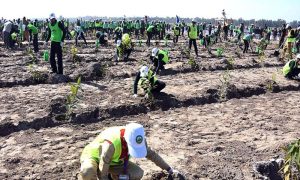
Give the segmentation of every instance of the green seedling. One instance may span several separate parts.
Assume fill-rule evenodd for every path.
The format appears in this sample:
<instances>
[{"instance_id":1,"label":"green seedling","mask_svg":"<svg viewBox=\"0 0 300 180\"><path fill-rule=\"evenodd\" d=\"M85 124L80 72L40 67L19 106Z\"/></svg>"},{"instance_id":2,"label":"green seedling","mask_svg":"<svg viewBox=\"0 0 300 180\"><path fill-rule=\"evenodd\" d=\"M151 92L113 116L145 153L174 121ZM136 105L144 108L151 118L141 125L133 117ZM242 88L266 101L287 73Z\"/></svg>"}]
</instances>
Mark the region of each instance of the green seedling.
<instances>
[{"instance_id":1,"label":"green seedling","mask_svg":"<svg viewBox=\"0 0 300 180\"><path fill-rule=\"evenodd\" d=\"M267 87L267 89L272 92L273 90L274 85L277 84L276 80L277 78L276 73L274 73L272 74L272 78L269 82L268 80Z\"/></svg>"},{"instance_id":2,"label":"green seedling","mask_svg":"<svg viewBox=\"0 0 300 180\"><path fill-rule=\"evenodd\" d=\"M77 106L77 104L80 98L79 98L78 94L79 90L83 91L81 85L81 78L80 76L77 80L77 82L73 84L72 83L70 89L70 93L71 94L67 95L66 101L67 99L66 104L66 108L67 110L66 115L67 119L68 119L73 111Z\"/></svg>"},{"instance_id":3,"label":"green seedling","mask_svg":"<svg viewBox=\"0 0 300 180\"><path fill-rule=\"evenodd\" d=\"M140 82L141 80L141 83L140 84L142 89L144 90L145 94L145 98L148 104L149 103L151 106L154 102L154 97L151 91L152 91L152 86L150 81L146 78L141 78Z\"/></svg>"},{"instance_id":4,"label":"green seedling","mask_svg":"<svg viewBox=\"0 0 300 180\"><path fill-rule=\"evenodd\" d=\"M75 46L72 46L71 49L71 56L72 60L74 63L79 62L79 57L77 56L78 50Z\"/></svg>"},{"instance_id":5,"label":"green seedling","mask_svg":"<svg viewBox=\"0 0 300 180\"><path fill-rule=\"evenodd\" d=\"M219 98L222 100L226 100L227 96L228 88L230 84L230 81L231 77L229 71L230 70L226 70L221 76L219 79L221 83L221 85L219 89Z\"/></svg>"},{"instance_id":6,"label":"green seedling","mask_svg":"<svg viewBox=\"0 0 300 180\"><path fill-rule=\"evenodd\" d=\"M38 82L42 82L46 80L42 73L35 68L33 64L29 64L28 69L29 67L29 71L31 75L31 77L32 77L34 81Z\"/></svg>"},{"instance_id":7,"label":"green seedling","mask_svg":"<svg viewBox=\"0 0 300 180\"><path fill-rule=\"evenodd\" d=\"M284 164L280 171L282 171L284 175L284 179L287 180L295 180L300 179L299 173L300 175L300 139L298 139L290 144L286 147L282 148L284 150L285 154Z\"/></svg>"}]
</instances>

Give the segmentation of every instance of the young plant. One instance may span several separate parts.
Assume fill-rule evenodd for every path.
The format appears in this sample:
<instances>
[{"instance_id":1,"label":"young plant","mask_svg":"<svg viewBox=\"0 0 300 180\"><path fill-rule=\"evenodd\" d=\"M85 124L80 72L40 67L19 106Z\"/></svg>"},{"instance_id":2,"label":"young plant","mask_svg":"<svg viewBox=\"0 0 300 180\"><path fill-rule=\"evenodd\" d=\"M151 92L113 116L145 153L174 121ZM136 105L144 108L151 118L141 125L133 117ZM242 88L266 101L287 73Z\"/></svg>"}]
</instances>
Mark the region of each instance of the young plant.
<instances>
[{"instance_id":1,"label":"young plant","mask_svg":"<svg viewBox=\"0 0 300 180\"><path fill-rule=\"evenodd\" d=\"M151 91L152 91L152 86L150 81L146 78L142 78L141 81L141 88L144 90L145 94L145 98L150 105L154 103L154 97Z\"/></svg>"},{"instance_id":2,"label":"young plant","mask_svg":"<svg viewBox=\"0 0 300 180\"><path fill-rule=\"evenodd\" d=\"M42 73L35 68L33 64L29 64L28 69L29 67L29 71L31 75L31 77L32 77L34 81L38 82L42 82L46 80Z\"/></svg>"},{"instance_id":3,"label":"young plant","mask_svg":"<svg viewBox=\"0 0 300 180\"><path fill-rule=\"evenodd\" d=\"M78 94L79 90L83 91L81 85L81 78L80 76L77 80L77 82L73 84L72 83L70 89L70 93L71 94L67 95L66 108L67 110L66 115L67 119L69 118L74 108L75 109L77 106L77 104L80 98L79 99Z\"/></svg>"},{"instance_id":4,"label":"young plant","mask_svg":"<svg viewBox=\"0 0 300 180\"><path fill-rule=\"evenodd\" d=\"M199 68L199 66L193 57L190 57L188 61L188 63L191 67L191 69L196 70L200 69Z\"/></svg>"},{"instance_id":5,"label":"young plant","mask_svg":"<svg viewBox=\"0 0 300 180\"><path fill-rule=\"evenodd\" d=\"M74 63L78 62L79 61L79 57L77 56L78 50L75 46L72 46L71 49L71 57Z\"/></svg>"},{"instance_id":6,"label":"young plant","mask_svg":"<svg viewBox=\"0 0 300 180\"><path fill-rule=\"evenodd\" d=\"M235 60L233 56L232 56L226 61L228 69L233 69L234 68Z\"/></svg>"},{"instance_id":7,"label":"young plant","mask_svg":"<svg viewBox=\"0 0 300 180\"><path fill-rule=\"evenodd\" d=\"M285 158L283 167L281 169L284 175L284 179L287 180L295 180L300 179L300 139L299 139L286 146L288 147L282 148L285 152Z\"/></svg>"},{"instance_id":8,"label":"young plant","mask_svg":"<svg viewBox=\"0 0 300 180\"><path fill-rule=\"evenodd\" d=\"M100 44L99 43L99 39L97 39L95 43L95 52L97 53L99 49Z\"/></svg>"},{"instance_id":9,"label":"young plant","mask_svg":"<svg viewBox=\"0 0 300 180\"><path fill-rule=\"evenodd\" d=\"M272 74L272 78L269 82L268 80L267 87L267 89L272 92L273 90L273 86L278 83L276 81L277 76L276 78L276 73L274 73Z\"/></svg>"},{"instance_id":10,"label":"young plant","mask_svg":"<svg viewBox=\"0 0 300 180\"><path fill-rule=\"evenodd\" d=\"M223 55L224 49L222 48L217 48L217 56L220 57Z\"/></svg>"},{"instance_id":11,"label":"young plant","mask_svg":"<svg viewBox=\"0 0 300 180\"><path fill-rule=\"evenodd\" d=\"M221 76L219 79L221 83L221 85L219 89L219 98L222 100L226 100L227 96L228 88L230 84L230 81L231 77L229 71L230 70L226 70Z\"/></svg>"},{"instance_id":12,"label":"young plant","mask_svg":"<svg viewBox=\"0 0 300 180\"><path fill-rule=\"evenodd\" d=\"M32 63L35 63L33 64L37 63L38 60L36 56L30 47L27 48L27 53L30 57L32 61Z\"/></svg>"}]
</instances>

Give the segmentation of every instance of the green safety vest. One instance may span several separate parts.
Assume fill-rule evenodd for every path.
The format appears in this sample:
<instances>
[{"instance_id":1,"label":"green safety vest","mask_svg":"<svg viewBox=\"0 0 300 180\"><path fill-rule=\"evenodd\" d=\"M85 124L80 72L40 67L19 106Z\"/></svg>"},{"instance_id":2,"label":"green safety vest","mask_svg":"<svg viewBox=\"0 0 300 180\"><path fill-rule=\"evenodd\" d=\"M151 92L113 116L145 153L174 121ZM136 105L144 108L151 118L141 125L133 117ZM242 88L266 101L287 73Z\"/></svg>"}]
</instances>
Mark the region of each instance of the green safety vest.
<instances>
[{"instance_id":1,"label":"green safety vest","mask_svg":"<svg viewBox=\"0 0 300 180\"><path fill-rule=\"evenodd\" d=\"M174 34L177 36L179 35L179 27L175 26L177 27L173 27Z\"/></svg>"},{"instance_id":2,"label":"green safety vest","mask_svg":"<svg viewBox=\"0 0 300 180\"><path fill-rule=\"evenodd\" d=\"M81 160L82 161L85 159L90 158L94 160L98 163L100 162L99 151L100 146L102 146L102 143L106 141L111 142L113 145L115 150L110 163L111 166L116 165L121 165L124 163L124 159L120 159L120 158L122 151L121 134L121 130L124 130L125 128L124 126L121 126L117 127L112 127L105 130L98 135L94 141L93 141L85 147L81 155L80 161Z\"/></svg>"},{"instance_id":3,"label":"green safety vest","mask_svg":"<svg viewBox=\"0 0 300 180\"><path fill-rule=\"evenodd\" d=\"M17 38L17 34L16 33L12 33L11 36L11 38L12 40L16 40Z\"/></svg>"},{"instance_id":4,"label":"green safety vest","mask_svg":"<svg viewBox=\"0 0 300 180\"><path fill-rule=\"evenodd\" d=\"M28 29L32 31L32 34L35 34L33 35L38 34L38 31L37 27L33 26L35 25L29 24L28 25Z\"/></svg>"},{"instance_id":5,"label":"green safety vest","mask_svg":"<svg viewBox=\"0 0 300 180\"><path fill-rule=\"evenodd\" d=\"M250 42L250 41L252 37L252 35L248 34L244 36L243 39L244 40L246 40Z\"/></svg>"},{"instance_id":6,"label":"green safety vest","mask_svg":"<svg viewBox=\"0 0 300 180\"><path fill-rule=\"evenodd\" d=\"M159 54L161 54L165 57L161 60L167 64L169 61L168 52L167 51L159 50L158 55L156 57L157 59Z\"/></svg>"},{"instance_id":7,"label":"green safety vest","mask_svg":"<svg viewBox=\"0 0 300 180\"><path fill-rule=\"evenodd\" d=\"M141 28L141 24L139 23L135 23L135 29L139 30Z\"/></svg>"},{"instance_id":8,"label":"green safety vest","mask_svg":"<svg viewBox=\"0 0 300 180\"><path fill-rule=\"evenodd\" d=\"M156 76L153 76L153 72L152 70L149 70L148 75L146 78L141 78L138 83L140 85L142 85L145 80L149 80L152 86L154 86L155 82L156 84L157 78ZM153 80L152 78L153 77Z\"/></svg>"},{"instance_id":9,"label":"green safety vest","mask_svg":"<svg viewBox=\"0 0 300 180\"><path fill-rule=\"evenodd\" d=\"M97 27L95 28L100 27L100 23L99 22L95 22L95 27Z\"/></svg>"},{"instance_id":10,"label":"green safety vest","mask_svg":"<svg viewBox=\"0 0 300 180\"><path fill-rule=\"evenodd\" d=\"M189 28L190 28L189 33L189 38L192 39L197 39L197 26L190 25Z\"/></svg>"},{"instance_id":11,"label":"green safety vest","mask_svg":"<svg viewBox=\"0 0 300 180\"><path fill-rule=\"evenodd\" d=\"M126 47L130 45L131 41L129 34L125 33L126 34L123 34L122 38L122 42Z\"/></svg>"},{"instance_id":12,"label":"green safety vest","mask_svg":"<svg viewBox=\"0 0 300 180\"><path fill-rule=\"evenodd\" d=\"M152 32L154 27L155 26L151 25L147 28L147 32Z\"/></svg>"},{"instance_id":13,"label":"green safety vest","mask_svg":"<svg viewBox=\"0 0 300 180\"><path fill-rule=\"evenodd\" d=\"M63 31L59 28L58 23L57 21L53 27L49 22L49 27L51 31L51 41L56 42L61 42L61 40L63 35Z\"/></svg>"},{"instance_id":14,"label":"green safety vest","mask_svg":"<svg viewBox=\"0 0 300 180\"><path fill-rule=\"evenodd\" d=\"M284 76L285 76L290 72L292 68L295 68L297 66L295 60L291 60L287 63L286 63L282 70ZM291 62L295 62L295 63L294 67L291 68L290 65Z\"/></svg>"},{"instance_id":15,"label":"green safety vest","mask_svg":"<svg viewBox=\"0 0 300 180\"><path fill-rule=\"evenodd\" d=\"M107 29L108 28L108 24L106 23L104 23L103 26L104 29Z\"/></svg>"},{"instance_id":16,"label":"green safety vest","mask_svg":"<svg viewBox=\"0 0 300 180\"><path fill-rule=\"evenodd\" d=\"M287 43L292 43L296 42L296 38L294 38L288 37L287 39Z\"/></svg>"}]
</instances>

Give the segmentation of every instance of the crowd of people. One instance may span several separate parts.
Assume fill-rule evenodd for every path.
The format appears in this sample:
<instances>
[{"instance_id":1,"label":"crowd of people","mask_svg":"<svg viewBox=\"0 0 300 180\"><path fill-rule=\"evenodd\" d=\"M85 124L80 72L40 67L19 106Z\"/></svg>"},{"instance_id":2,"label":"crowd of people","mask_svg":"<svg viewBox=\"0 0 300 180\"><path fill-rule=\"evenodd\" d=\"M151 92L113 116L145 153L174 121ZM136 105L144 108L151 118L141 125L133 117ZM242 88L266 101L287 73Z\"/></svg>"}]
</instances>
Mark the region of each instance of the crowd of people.
<instances>
[{"instance_id":1,"label":"crowd of people","mask_svg":"<svg viewBox=\"0 0 300 180\"><path fill-rule=\"evenodd\" d=\"M245 25L244 23L237 25L225 18L223 20L214 22L198 22L195 18L189 24L183 21L176 23L167 23L163 21L150 21L146 16L144 19L130 20L125 19L118 21L97 19L88 21L78 19L73 22L58 16L57 18L53 12L47 20L31 20L26 18L14 20L6 20L2 18L0 21L0 27L1 37L4 43L5 48L12 50L25 41L29 42L33 47L35 53L39 53L39 41L44 41L47 47L50 39L50 65L53 73L63 74L63 53L62 48L66 39L73 41L75 46L79 46L78 40L83 40L86 47L88 44L87 40L93 40L105 47L111 41L115 46L115 60L116 64L121 61L128 61L135 45L131 39L135 39L139 44L143 39L146 43L146 46L151 47L150 58L151 65L144 64L137 72L133 88L133 97L137 98L139 86L145 92L149 92L149 87L152 94L158 93L166 87L166 84L157 78L161 71L165 71L165 65L169 63L171 59L167 50L153 46L152 40L172 40L175 46L179 43L179 37L188 41L187 47L190 51L193 45L196 58L199 56L198 48L199 44L211 54L211 46L224 41L230 41L234 43L238 46L244 45L243 53L249 53L249 47L254 54L265 50L271 41L278 41L278 49L282 49L280 53L273 53L286 63L282 71L284 76L290 79L299 79L300 70L298 67L300 60L300 54L296 55L294 60L294 54L299 53L300 41L300 27L293 28L288 24L283 24L282 27L258 27L254 24ZM123 127L112 127L104 131L92 142L84 148L81 157L81 164L80 177L85 180L98 178L97 176L103 179L130 179L141 179L143 176L143 171L135 164L129 161L130 156L138 158L146 157L157 165L171 174L179 173L169 165L154 151L150 149L145 140L144 130L142 125L133 123ZM257 46L255 53L252 45L255 40ZM143 86L144 83L148 83L149 86Z\"/></svg>"}]
</instances>

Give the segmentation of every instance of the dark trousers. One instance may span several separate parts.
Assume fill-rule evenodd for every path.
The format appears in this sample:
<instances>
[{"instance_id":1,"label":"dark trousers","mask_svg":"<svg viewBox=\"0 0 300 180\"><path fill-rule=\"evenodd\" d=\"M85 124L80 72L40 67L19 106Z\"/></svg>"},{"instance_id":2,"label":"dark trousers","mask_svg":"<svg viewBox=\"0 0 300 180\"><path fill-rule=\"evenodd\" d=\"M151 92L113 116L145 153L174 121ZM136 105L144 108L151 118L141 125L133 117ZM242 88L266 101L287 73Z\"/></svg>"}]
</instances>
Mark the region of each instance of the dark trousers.
<instances>
[{"instance_id":1,"label":"dark trousers","mask_svg":"<svg viewBox=\"0 0 300 180\"><path fill-rule=\"evenodd\" d=\"M159 64L158 61L160 61L156 58L155 57L152 61L156 71L156 69L160 70L163 70L164 68L164 66L166 63L162 61L161 60Z\"/></svg>"},{"instance_id":2,"label":"dark trousers","mask_svg":"<svg viewBox=\"0 0 300 180\"><path fill-rule=\"evenodd\" d=\"M157 80L154 85L151 91L153 93L157 93L161 91L161 90L165 88L166 84L164 82Z\"/></svg>"},{"instance_id":3,"label":"dark trousers","mask_svg":"<svg viewBox=\"0 0 300 180\"><path fill-rule=\"evenodd\" d=\"M173 42L176 43L178 42L178 37L180 36L176 35L175 35L173 39Z\"/></svg>"},{"instance_id":4,"label":"dark trousers","mask_svg":"<svg viewBox=\"0 0 300 180\"><path fill-rule=\"evenodd\" d=\"M36 54L39 50L38 45L38 34L34 34L33 37L33 41L34 51Z\"/></svg>"},{"instance_id":5,"label":"dark trousers","mask_svg":"<svg viewBox=\"0 0 300 180\"><path fill-rule=\"evenodd\" d=\"M291 70L286 76L287 78L292 79L295 77L297 77L300 72L300 68L295 68Z\"/></svg>"},{"instance_id":6,"label":"dark trousers","mask_svg":"<svg viewBox=\"0 0 300 180\"><path fill-rule=\"evenodd\" d=\"M152 33L151 32L147 32L147 40L146 44L149 46L150 46L150 42L152 37Z\"/></svg>"},{"instance_id":7,"label":"dark trousers","mask_svg":"<svg viewBox=\"0 0 300 180\"><path fill-rule=\"evenodd\" d=\"M9 32L4 31L3 36L4 43L6 48L8 49L11 47L11 43L10 40L11 42L10 33Z\"/></svg>"},{"instance_id":8,"label":"dark trousers","mask_svg":"<svg viewBox=\"0 0 300 180\"><path fill-rule=\"evenodd\" d=\"M247 53L249 48L249 42L246 40L244 40L244 48L243 53Z\"/></svg>"},{"instance_id":9,"label":"dark trousers","mask_svg":"<svg viewBox=\"0 0 300 180\"><path fill-rule=\"evenodd\" d=\"M63 74L63 70L62 53L62 48L59 42L51 42L50 58L50 62L53 74L54 73ZM55 55L57 55L57 64L56 66Z\"/></svg>"},{"instance_id":10,"label":"dark trousers","mask_svg":"<svg viewBox=\"0 0 300 180\"><path fill-rule=\"evenodd\" d=\"M87 45L87 43L84 35L83 32L79 32L81 33L76 33L76 35L75 42L77 47L78 43L78 39L81 38L83 39L86 45Z\"/></svg>"},{"instance_id":11,"label":"dark trousers","mask_svg":"<svg viewBox=\"0 0 300 180\"><path fill-rule=\"evenodd\" d=\"M281 36L279 43L279 47L281 47L284 42L285 36Z\"/></svg>"},{"instance_id":12,"label":"dark trousers","mask_svg":"<svg viewBox=\"0 0 300 180\"><path fill-rule=\"evenodd\" d=\"M195 53L198 57L198 51L196 41L196 39L189 39L189 49L191 50L192 43L193 44L195 51Z\"/></svg>"}]
</instances>

